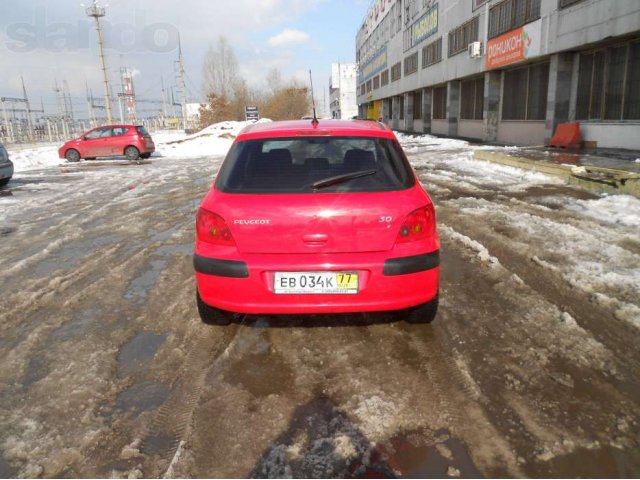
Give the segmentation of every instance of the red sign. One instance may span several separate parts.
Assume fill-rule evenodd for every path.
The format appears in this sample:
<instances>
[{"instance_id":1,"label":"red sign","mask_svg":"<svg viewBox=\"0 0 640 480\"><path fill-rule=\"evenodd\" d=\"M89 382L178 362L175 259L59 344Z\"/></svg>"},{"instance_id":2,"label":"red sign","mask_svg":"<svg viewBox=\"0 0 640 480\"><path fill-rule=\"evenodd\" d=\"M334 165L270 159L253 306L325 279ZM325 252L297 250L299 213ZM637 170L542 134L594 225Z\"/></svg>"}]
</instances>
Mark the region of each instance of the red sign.
<instances>
[{"instance_id":1,"label":"red sign","mask_svg":"<svg viewBox=\"0 0 640 480\"><path fill-rule=\"evenodd\" d=\"M525 34L523 26L514 30L492 39L487 42L486 57L485 67L487 70L496 68L517 62L525 59L525 49L527 41L531 44L531 37Z\"/></svg>"}]
</instances>

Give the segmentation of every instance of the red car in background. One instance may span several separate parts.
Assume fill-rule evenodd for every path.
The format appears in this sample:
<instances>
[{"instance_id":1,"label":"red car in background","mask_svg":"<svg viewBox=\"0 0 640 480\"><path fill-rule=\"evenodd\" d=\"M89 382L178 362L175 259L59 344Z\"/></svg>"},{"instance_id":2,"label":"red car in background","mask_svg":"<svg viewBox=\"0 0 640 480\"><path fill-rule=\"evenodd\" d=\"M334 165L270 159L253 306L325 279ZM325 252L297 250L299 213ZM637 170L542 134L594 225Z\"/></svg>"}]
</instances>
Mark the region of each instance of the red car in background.
<instances>
[{"instance_id":1,"label":"red car in background","mask_svg":"<svg viewBox=\"0 0 640 480\"><path fill-rule=\"evenodd\" d=\"M148 158L155 150L155 144L145 127L141 125L109 125L95 128L85 133L78 138L69 141L59 148L59 158L65 158L70 162L76 162L82 159L94 159L98 157L117 156L125 156L132 161L141 158Z\"/></svg>"},{"instance_id":2,"label":"red car in background","mask_svg":"<svg viewBox=\"0 0 640 480\"><path fill-rule=\"evenodd\" d=\"M408 322L427 323L434 319L437 311L439 283L439 241L433 203L419 182L393 132L382 123L366 121L315 120L260 123L246 127L236 138L221 167L213 186L204 198L197 213L194 259L199 314L205 323L228 324L233 317L233 312L251 314L329 313L380 311L398 311Z\"/></svg>"}]
</instances>

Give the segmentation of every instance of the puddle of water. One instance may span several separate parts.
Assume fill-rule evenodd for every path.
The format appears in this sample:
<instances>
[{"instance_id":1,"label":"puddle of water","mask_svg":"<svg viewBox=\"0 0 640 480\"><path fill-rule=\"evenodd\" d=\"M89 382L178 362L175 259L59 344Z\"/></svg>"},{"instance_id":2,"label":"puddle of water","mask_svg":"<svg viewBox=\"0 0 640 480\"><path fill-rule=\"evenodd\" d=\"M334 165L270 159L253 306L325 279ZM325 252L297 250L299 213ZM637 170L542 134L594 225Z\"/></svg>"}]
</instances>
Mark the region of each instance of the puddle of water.
<instances>
[{"instance_id":1,"label":"puddle of water","mask_svg":"<svg viewBox=\"0 0 640 480\"><path fill-rule=\"evenodd\" d=\"M120 393L116 400L116 409L123 411L131 412L136 415L138 415L145 411L155 409L162 405L167 399L170 393L169 388L165 385L152 382L143 382L145 383L136 384L124 391Z\"/></svg>"},{"instance_id":2,"label":"puddle of water","mask_svg":"<svg viewBox=\"0 0 640 480\"><path fill-rule=\"evenodd\" d=\"M158 232L151 236L150 242L158 242L165 241L178 232L180 228L185 224L179 223L165 230Z\"/></svg>"},{"instance_id":3,"label":"puddle of water","mask_svg":"<svg viewBox=\"0 0 640 480\"><path fill-rule=\"evenodd\" d=\"M166 341L166 335L159 335L149 332L141 332L130 341L123 346L117 356L118 368L118 377L122 378L140 371L153 359L158 349Z\"/></svg>"},{"instance_id":4,"label":"puddle of water","mask_svg":"<svg viewBox=\"0 0 640 480\"><path fill-rule=\"evenodd\" d=\"M272 353L267 352L263 353L245 353L237 361L233 363L225 374L224 377L227 382L234 385L240 385L248 391L255 397L265 397L271 394L281 394L287 392L292 387L294 378L292 370L279 355Z\"/></svg>"},{"instance_id":5,"label":"puddle of water","mask_svg":"<svg viewBox=\"0 0 640 480\"><path fill-rule=\"evenodd\" d=\"M22 382L23 387L27 388L36 382L46 377L49 372L49 366L47 360L43 354L37 354L30 359L26 372L23 377Z\"/></svg>"},{"instance_id":6,"label":"puddle of water","mask_svg":"<svg viewBox=\"0 0 640 480\"><path fill-rule=\"evenodd\" d=\"M6 462L3 455L0 455L0 478L5 479L12 478L16 478L18 473L18 469L14 468Z\"/></svg>"},{"instance_id":7,"label":"puddle of water","mask_svg":"<svg viewBox=\"0 0 640 480\"><path fill-rule=\"evenodd\" d=\"M134 300L139 304L143 303L147 297L148 291L156 282L160 274L168 264L165 260L151 260L151 268L146 271L136 278L130 283L124 296L125 299Z\"/></svg>"},{"instance_id":8,"label":"puddle of water","mask_svg":"<svg viewBox=\"0 0 640 480\"><path fill-rule=\"evenodd\" d=\"M581 478L638 478L640 470L640 450L621 450L607 445L599 449L578 449L569 454L552 458L547 462L537 464L531 476L536 477Z\"/></svg>"},{"instance_id":9,"label":"puddle of water","mask_svg":"<svg viewBox=\"0 0 640 480\"><path fill-rule=\"evenodd\" d=\"M49 256L37 265L34 272L35 276L47 276L58 270L75 268L88 254L92 254L106 245L112 243L122 240L121 235L107 235L96 238L90 238L70 243L64 246L59 250Z\"/></svg>"},{"instance_id":10,"label":"puddle of water","mask_svg":"<svg viewBox=\"0 0 640 480\"><path fill-rule=\"evenodd\" d=\"M49 338L49 341L54 343L69 340L79 336L85 333L94 325L99 321L100 310L94 306L77 314L74 319L58 328L52 332Z\"/></svg>"},{"instance_id":11,"label":"puddle of water","mask_svg":"<svg viewBox=\"0 0 640 480\"><path fill-rule=\"evenodd\" d=\"M153 254L161 256L176 255L192 255L194 246L192 241L188 243L176 244L169 245L165 245L157 249Z\"/></svg>"},{"instance_id":12,"label":"puddle of water","mask_svg":"<svg viewBox=\"0 0 640 480\"><path fill-rule=\"evenodd\" d=\"M364 473L357 476L361 478L375 478L375 475L390 468L405 478L484 478L475 466L466 448L462 442L450 436L447 431L442 430L435 433L436 443L424 441L422 432L410 432L393 437L383 445L377 445L372 453L370 464Z\"/></svg>"}]
</instances>

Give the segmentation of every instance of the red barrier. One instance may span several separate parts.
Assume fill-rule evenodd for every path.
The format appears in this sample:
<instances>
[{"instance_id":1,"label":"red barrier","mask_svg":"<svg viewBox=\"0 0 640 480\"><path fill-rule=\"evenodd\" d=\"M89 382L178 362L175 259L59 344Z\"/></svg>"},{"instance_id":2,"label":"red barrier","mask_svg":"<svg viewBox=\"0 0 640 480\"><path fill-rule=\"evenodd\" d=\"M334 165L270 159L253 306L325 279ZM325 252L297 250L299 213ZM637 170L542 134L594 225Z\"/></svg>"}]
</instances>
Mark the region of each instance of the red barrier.
<instances>
[{"instance_id":1,"label":"red barrier","mask_svg":"<svg viewBox=\"0 0 640 480\"><path fill-rule=\"evenodd\" d=\"M549 143L549 146L555 147L574 148L580 148L580 125L578 121L573 123L561 123L557 125L556 131Z\"/></svg>"}]
</instances>

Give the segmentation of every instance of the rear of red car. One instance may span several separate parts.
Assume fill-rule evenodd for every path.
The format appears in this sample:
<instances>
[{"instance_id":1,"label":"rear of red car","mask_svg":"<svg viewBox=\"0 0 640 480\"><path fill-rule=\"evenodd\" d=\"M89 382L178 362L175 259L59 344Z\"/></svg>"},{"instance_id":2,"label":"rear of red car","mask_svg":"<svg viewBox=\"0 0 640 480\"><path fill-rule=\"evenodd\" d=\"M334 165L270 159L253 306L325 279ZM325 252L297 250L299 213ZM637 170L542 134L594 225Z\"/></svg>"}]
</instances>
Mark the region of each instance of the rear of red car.
<instances>
[{"instance_id":1,"label":"rear of red car","mask_svg":"<svg viewBox=\"0 0 640 480\"><path fill-rule=\"evenodd\" d=\"M317 125L307 121L257 124L244 130L237 138L222 166L213 187L204 199L198 212L194 261L201 313L217 310L245 313L327 313L399 310L437 302L439 275L439 245L432 202L420 185L393 133L381 124L369 122L322 121Z\"/></svg>"}]
</instances>

